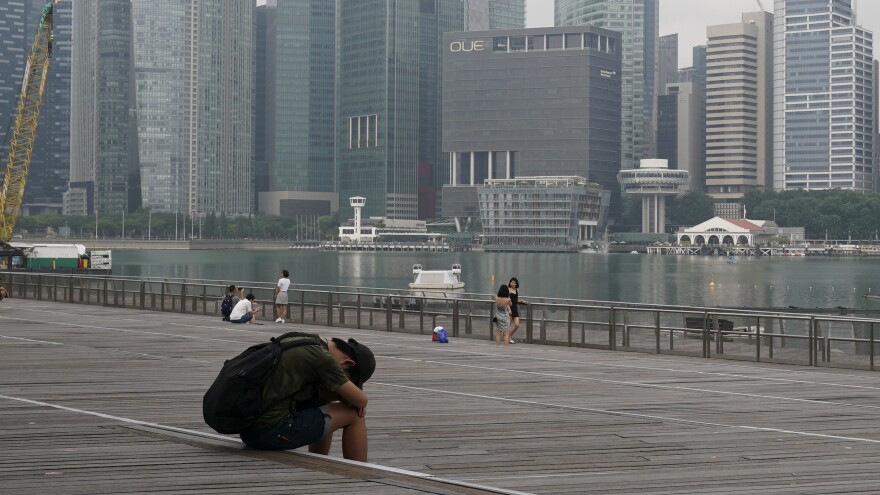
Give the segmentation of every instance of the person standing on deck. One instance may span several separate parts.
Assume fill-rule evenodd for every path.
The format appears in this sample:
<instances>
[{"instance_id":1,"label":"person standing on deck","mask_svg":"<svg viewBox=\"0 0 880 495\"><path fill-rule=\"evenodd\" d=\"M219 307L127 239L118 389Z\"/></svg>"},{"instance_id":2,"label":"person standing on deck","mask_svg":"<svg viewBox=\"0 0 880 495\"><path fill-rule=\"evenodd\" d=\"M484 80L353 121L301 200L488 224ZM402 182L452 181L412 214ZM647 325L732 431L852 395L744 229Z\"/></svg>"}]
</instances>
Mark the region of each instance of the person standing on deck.
<instances>
[{"instance_id":1,"label":"person standing on deck","mask_svg":"<svg viewBox=\"0 0 880 495\"><path fill-rule=\"evenodd\" d=\"M518 304L528 304L526 301L518 299L518 290L520 286L518 279L516 277L512 277L509 282L508 285L510 296L510 302L511 328L509 336L509 344L515 344L514 335L520 327L520 316L518 312Z\"/></svg>"},{"instance_id":2,"label":"person standing on deck","mask_svg":"<svg viewBox=\"0 0 880 495\"><path fill-rule=\"evenodd\" d=\"M496 345L508 344L510 338L509 334L510 324L510 293L507 285L502 284L499 289L495 299L495 303L493 320L496 332L495 339Z\"/></svg>"},{"instance_id":3,"label":"person standing on deck","mask_svg":"<svg viewBox=\"0 0 880 495\"><path fill-rule=\"evenodd\" d=\"M275 305L277 318L274 323L285 323L285 319L287 318L288 301L288 290L291 282L289 278L289 273L287 269L281 271L281 277L278 281L275 290Z\"/></svg>"}]
</instances>

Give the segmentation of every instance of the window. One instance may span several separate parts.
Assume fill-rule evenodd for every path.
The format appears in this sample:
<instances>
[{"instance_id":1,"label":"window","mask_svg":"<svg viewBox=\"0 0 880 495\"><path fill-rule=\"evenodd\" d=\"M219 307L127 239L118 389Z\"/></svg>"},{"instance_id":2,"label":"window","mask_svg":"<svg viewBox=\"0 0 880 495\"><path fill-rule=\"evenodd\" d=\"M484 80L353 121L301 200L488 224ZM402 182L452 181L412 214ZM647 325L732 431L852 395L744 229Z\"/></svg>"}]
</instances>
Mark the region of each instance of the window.
<instances>
[{"instance_id":1,"label":"window","mask_svg":"<svg viewBox=\"0 0 880 495\"><path fill-rule=\"evenodd\" d=\"M378 147L378 118L377 114L352 117L348 117L349 134L349 149L354 149L374 147Z\"/></svg>"}]
</instances>

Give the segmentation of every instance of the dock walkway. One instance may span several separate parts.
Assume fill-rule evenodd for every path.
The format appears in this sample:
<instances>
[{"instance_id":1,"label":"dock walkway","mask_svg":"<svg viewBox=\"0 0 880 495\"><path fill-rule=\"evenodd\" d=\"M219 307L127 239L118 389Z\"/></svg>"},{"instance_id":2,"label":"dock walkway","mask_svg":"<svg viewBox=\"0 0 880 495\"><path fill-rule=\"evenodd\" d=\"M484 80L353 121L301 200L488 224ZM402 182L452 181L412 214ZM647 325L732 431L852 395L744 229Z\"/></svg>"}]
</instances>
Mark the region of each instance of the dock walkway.
<instances>
[{"instance_id":1,"label":"dock walkway","mask_svg":"<svg viewBox=\"0 0 880 495\"><path fill-rule=\"evenodd\" d=\"M445 494L533 493L631 494L733 494L880 493L880 385L874 372L519 344L503 348L479 339L454 339L448 344L430 343L430 336L302 325L231 325L211 317L17 299L0 302L0 492L14 494L172 493ZM215 435L201 420L201 397L224 361L249 345L291 329L311 330L326 336L352 336L369 345L377 355L378 369L367 386L370 463L343 462L337 443L329 456L244 450L237 438Z\"/></svg>"}]
</instances>

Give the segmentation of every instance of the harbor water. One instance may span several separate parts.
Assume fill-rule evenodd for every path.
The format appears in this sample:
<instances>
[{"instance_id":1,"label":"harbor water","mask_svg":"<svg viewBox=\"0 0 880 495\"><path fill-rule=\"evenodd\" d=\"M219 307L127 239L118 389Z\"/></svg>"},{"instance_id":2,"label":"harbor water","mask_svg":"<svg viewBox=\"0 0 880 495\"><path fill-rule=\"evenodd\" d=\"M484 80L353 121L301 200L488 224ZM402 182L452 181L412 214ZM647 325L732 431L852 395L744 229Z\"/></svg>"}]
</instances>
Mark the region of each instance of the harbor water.
<instances>
[{"instance_id":1,"label":"harbor water","mask_svg":"<svg viewBox=\"0 0 880 495\"><path fill-rule=\"evenodd\" d=\"M880 258L789 257L741 257L732 265L725 256L670 256L635 254L568 254L459 252L449 253L401 252L333 252L313 250L213 250L209 251L117 250L113 252L114 274L122 276L197 279L240 284L254 283L274 284L283 268L289 270L293 283L320 285L405 289L412 278L412 265L418 263L428 270L447 269L454 263L461 264L465 290L471 293L493 293L513 275L521 281L521 298L540 297L580 300L624 301L653 304L740 307L857 308L880 309L880 301L864 298L865 294L880 295Z\"/></svg>"}]
</instances>

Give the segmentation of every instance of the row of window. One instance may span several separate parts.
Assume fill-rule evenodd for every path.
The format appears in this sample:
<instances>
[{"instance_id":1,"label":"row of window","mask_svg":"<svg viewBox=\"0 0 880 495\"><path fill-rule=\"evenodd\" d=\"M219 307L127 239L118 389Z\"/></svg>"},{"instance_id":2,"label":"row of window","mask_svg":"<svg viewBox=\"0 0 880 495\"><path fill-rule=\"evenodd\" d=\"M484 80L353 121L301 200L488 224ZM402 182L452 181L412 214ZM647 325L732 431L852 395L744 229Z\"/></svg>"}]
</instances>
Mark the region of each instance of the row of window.
<instances>
[{"instance_id":1,"label":"row of window","mask_svg":"<svg viewBox=\"0 0 880 495\"><path fill-rule=\"evenodd\" d=\"M591 49L611 54L617 53L617 39L594 33L566 33L564 34L530 35L514 36L502 36L493 38L493 51L504 53L555 50L574 50Z\"/></svg>"}]
</instances>

